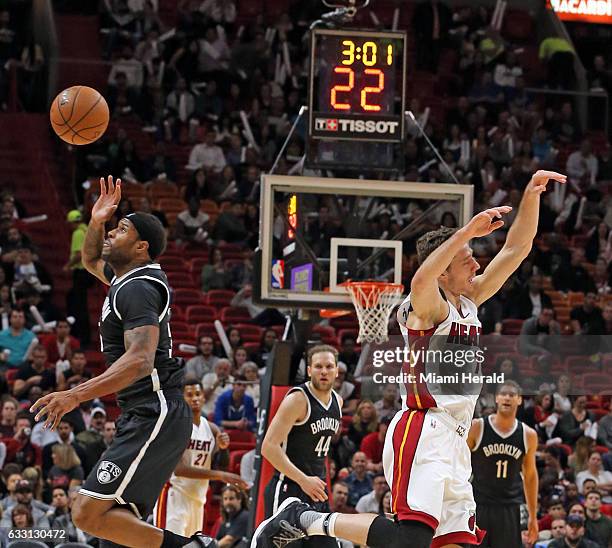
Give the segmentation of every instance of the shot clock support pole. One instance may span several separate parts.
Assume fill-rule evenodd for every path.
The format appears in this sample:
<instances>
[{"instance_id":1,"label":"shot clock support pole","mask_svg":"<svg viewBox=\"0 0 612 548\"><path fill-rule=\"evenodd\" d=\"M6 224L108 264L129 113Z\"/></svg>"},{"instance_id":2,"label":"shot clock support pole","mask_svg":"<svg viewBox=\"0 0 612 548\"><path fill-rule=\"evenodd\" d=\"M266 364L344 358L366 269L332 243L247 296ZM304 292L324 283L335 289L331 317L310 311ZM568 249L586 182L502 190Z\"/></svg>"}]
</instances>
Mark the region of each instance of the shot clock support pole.
<instances>
[{"instance_id":1,"label":"shot clock support pole","mask_svg":"<svg viewBox=\"0 0 612 548\"><path fill-rule=\"evenodd\" d=\"M282 146L268 174L273 174L276 168L278 163L286 148L297 126L303 115L308 109L308 106L302 105L296 118Z\"/></svg>"},{"instance_id":2,"label":"shot clock support pole","mask_svg":"<svg viewBox=\"0 0 612 548\"><path fill-rule=\"evenodd\" d=\"M428 144L438 159L446 169L451 176L455 184L461 184L450 167L440 154L438 150L435 146L431 141L422 127L421 127L412 111L406 111L405 116L411 120L425 139Z\"/></svg>"}]
</instances>

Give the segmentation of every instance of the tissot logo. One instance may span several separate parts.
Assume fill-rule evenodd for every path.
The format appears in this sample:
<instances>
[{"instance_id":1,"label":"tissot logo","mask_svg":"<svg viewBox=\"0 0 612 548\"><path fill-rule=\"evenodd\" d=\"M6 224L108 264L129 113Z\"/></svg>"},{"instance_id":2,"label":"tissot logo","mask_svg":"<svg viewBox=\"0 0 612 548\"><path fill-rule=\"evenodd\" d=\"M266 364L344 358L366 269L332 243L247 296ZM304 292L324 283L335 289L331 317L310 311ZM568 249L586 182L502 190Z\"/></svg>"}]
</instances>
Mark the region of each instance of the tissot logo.
<instances>
[{"instance_id":1,"label":"tissot logo","mask_svg":"<svg viewBox=\"0 0 612 548\"><path fill-rule=\"evenodd\" d=\"M399 125L398 121L371 120L337 119L315 118L315 129L322 131L336 131L356 133L363 133L383 135L395 135L398 131Z\"/></svg>"}]
</instances>

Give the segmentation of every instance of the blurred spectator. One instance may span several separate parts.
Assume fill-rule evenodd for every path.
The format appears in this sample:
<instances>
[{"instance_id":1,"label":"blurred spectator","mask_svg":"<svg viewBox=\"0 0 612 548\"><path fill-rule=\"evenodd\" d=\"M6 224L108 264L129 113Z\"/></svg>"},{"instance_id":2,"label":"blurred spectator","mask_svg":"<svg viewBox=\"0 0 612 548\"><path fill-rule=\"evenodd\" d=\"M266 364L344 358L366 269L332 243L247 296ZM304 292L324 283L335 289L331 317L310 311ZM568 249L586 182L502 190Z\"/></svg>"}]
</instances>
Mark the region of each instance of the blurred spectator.
<instances>
[{"instance_id":1,"label":"blurred spectator","mask_svg":"<svg viewBox=\"0 0 612 548\"><path fill-rule=\"evenodd\" d=\"M386 418L391 419L401 408L399 401L399 393L398 386L394 383L389 383L384 386L382 394L382 399L378 400L373 404L381 421Z\"/></svg>"},{"instance_id":2,"label":"blurred spectator","mask_svg":"<svg viewBox=\"0 0 612 548\"><path fill-rule=\"evenodd\" d=\"M18 503L15 491L17 484L22 480L21 467L22 466L12 463L4 467L2 471L3 479L6 484L6 496L0 500L0 520L1 518L1 514L11 507Z\"/></svg>"},{"instance_id":3,"label":"blurred spectator","mask_svg":"<svg viewBox=\"0 0 612 548\"><path fill-rule=\"evenodd\" d=\"M24 292L29 288L33 288L42 294L50 291L52 287L52 280L50 275L46 268L35 258L33 250L30 246L21 246L17 249L17 253L13 267L13 288L19 292Z\"/></svg>"},{"instance_id":4,"label":"blurred spectator","mask_svg":"<svg viewBox=\"0 0 612 548\"><path fill-rule=\"evenodd\" d=\"M234 201L230 209L227 209L220 214L217 220L213 233L214 238L219 243L240 243L245 241L248 236L244 221L244 211L243 204L238 201Z\"/></svg>"},{"instance_id":5,"label":"blurred spectator","mask_svg":"<svg viewBox=\"0 0 612 548\"><path fill-rule=\"evenodd\" d=\"M2 254L1 256L2 262L8 266L8 263L14 263L17 257L18 250L22 248L31 246L31 241L29 237L21 232L16 226L9 226L5 234L0 237L0 249Z\"/></svg>"},{"instance_id":6,"label":"blurred spectator","mask_svg":"<svg viewBox=\"0 0 612 548\"><path fill-rule=\"evenodd\" d=\"M6 395L3 400L0 421L0 437L11 438L14 436L18 407L19 409L19 404L17 400Z\"/></svg>"},{"instance_id":7,"label":"blurred spectator","mask_svg":"<svg viewBox=\"0 0 612 548\"><path fill-rule=\"evenodd\" d=\"M112 171L118 175L128 180L143 181L143 165L139 157L133 141L130 139L125 139L120 145L118 152L114 159ZM122 200L119 205L118 212L120 216L125 216L125 214L133 212L133 208L129 200ZM127 209L122 211L122 204L126 206L129 204L129 210Z\"/></svg>"},{"instance_id":8,"label":"blurred spectator","mask_svg":"<svg viewBox=\"0 0 612 548\"><path fill-rule=\"evenodd\" d=\"M503 88L512 88L516 87L517 78L523 75L523 69L518 65L516 55L514 52L510 51L505 54L505 61L499 61L496 65L494 71L494 82L499 86Z\"/></svg>"},{"instance_id":9,"label":"blurred spectator","mask_svg":"<svg viewBox=\"0 0 612 548\"><path fill-rule=\"evenodd\" d=\"M380 504L384 495L389 489L385 475L381 473L375 475L372 481L372 490L367 495L363 495L357 502L355 508L360 514L367 513L377 514L380 507Z\"/></svg>"},{"instance_id":10,"label":"blurred spectator","mask_svg":"<svg viewBox=\"0 0 612 548\"><path fill-rule=\"evenodd\" d=\"M47 351L49 362L57 366L57 362L67 362L71 358L74 351L79 348L79 342L71 334L71 326L67 319L63 318L57 321L53 334L46 336L44 345Z\"/></svg>"},{"instance_id":11,"label":"blurred spectator","mask_svg":"<svg viewBox=\"0 0 612 548\"><path fill-rule=\"evenodd\" d=\"M195 109L195 99L192 92L187 87L187 81L182 77L177 79L174 89L168 95L166 99L166 107L177 113L179 119L184 125L188 122L194 113Z\"/></svg>"},{"instance_id":12,"label":"blurred spectator","mask_svg":"<svg viewBox=\"0 0 612 548\"><path fill-rule=\"evenodd\" d=\"M571 400L569 396L571 388L571 381L569 375L564 374L559 376L556 386L556 390L553 395L554 397L554 408L556 412L563 413L571 410Z\"/></svg>"},{"instance_id":13,"label":"blurred spectator","mask_svg":"<svg viewBox=\"0 0 612 548\"><path fill-rule=\"evenodd\" d=\"M72 446L63 444L55 444L52 449L52 458L53 464L48 473L47 480L47 484L51 492L53 488L60 487L67 489L82 484L84 477L84 472L81 465L81 461Z\"/></svg>"},{"instance_id":14,"label":"blurred spectator","mask_svg":"<svg viewBox=\"0 0 612 548\"><path fill-rule=\"evenodd\" d=\"M549 500L546 506L546 514L542 518L538 520L538 528L541 530L547 530L551 528L552 523L554 520L563 519L567 516L561 500L558 496L552 496Z\"/></svg>"},{"instance_id":15,"label":"blurred spectator","mask_svg":"<svg viewBox=\"0 0 612 548\"><path fill-rule=\"evenodd\" d=\"M360 445L360 449L366 456L368 460L367 467L369 471L382 473L383 469L382 460L384 442L388 426L392 419L389 417L384 417L379 423L377 432L372 432L364 437ZM358 510L361 512L364 510Z\"/></svg>"},{"instance_id":16,"label":"blurred spectator","mask_svg":"<svg viewBox=\"0 0 612 548\"><path fill-rule=\"evenodd\" d=\"M204 15L216 23L222 24L233 23L236 18L236 2L229 0L203 0L200 4L199 11Z\"/></svg>"},{"instance_id":17,"label":"blurred spectator","mask_svg":"<svg viewBox=\"0 0 612 548\"><path fill-rule=\"evenodd\" d=\"M199 70L203 73L208 73L221 74L223 77L223 72L229 68L230 50L227 43L224 29L219 26L214 27L210 25L205 32L204 38L200 40Z\"/></svg>"},{"instance_id":18,"label":"blurred spectator","mask_svg":"<svg viewBox=\"0 0 612 548\"><path fill-rule=\"evenodd\" d=\"M586 513L585 536L589 539L597 543L600 548L608 548L612 543L612 520L601 513L602 499L601 492L594 490L588 493L585 501Z\"/></svg>"},{"instance_id":19,"label":"blurred spectator","mask_svg":"<svg viewBox=\"0 0 612 548\"><path fill-rule=\"evenodd\" d=\"M75 441L73 425L67 420L64 417L60 422L57 429L59 437L59 441L45 445L42 449L42 466L44 479L47 479L49 472L54 464L53 455L53 448L59 445L65 445L70 446L75 450L76 454L81 462L86 462L86 455L81 446Z\"/></svg>"},{"instance_id":20,"label":"blurred spectator","mask_svg":"<svg viewBox=\"0 0 612 548\"><path fill-rule=\"evenodd\" d=\"M234 349L232 357L232 372L237 373L245 362L248 360L248 354L247 349L241 346Z\"/></svg>"},{"instance_id":21,"label":"blurred spectator","mask_svg":"<svg viewBox=\"0 0 612 548\"><path fill-rule=\"evenodd\" d=\"M41 95L41 90L45 88L46 83L44 70L45 60L43 49L35 40L32 35L27 43L22 50L18 64L19 90L19 95L24 107L26 111L34 112L38 111L43 107L44 99Z\"/></svg>"},{"instance_id":22,"label":"blurred spectator","mask_svg":"<svg viewBox=\"0 0 612 548\"><path fill-rule=\"evenodd\" d=\"M174 159L167 153L166 143L162 140L158 140L155 145L154 153L144 161L142 176L143 174L143 180L149 181L156 178L159 180L166 180L171 182L175 182L177 177ZM165 214L160 211L152 213L161 220L165 227L169 226L165 220ZM141 198L139 211L151 212L143 208L142 200L148 198ZM161 219L160 214L163 215L164 220ZM149 210L151 208L149 201Z\"/></svg>"},{"instance_id":23,"label":"blurred spectator","mask_svg":"<svg viewBox=\"0 0 612 548\"><path fill-rule=\"evenodd\" d=\"M201 244L208 238L208 229L209 215L200 209L200 203L197 199L193 198L188 202L188 208L179 213L176 219L175 230L175 237L178 244L186 243Z\"/></svg>"},{"instance_id":24,"label":"blurred spectator","mask_svg":"<svg viewBox=\"0 0 612 548\"><path fill-rule=\"evenodd\" d=\"M612 290L610 286L610 276L608 272L608 267L605 258L601 258L596 261L594 274L593 275L593 281L598 295L605 295L610 294Z\"/></svg>"},{"instance_id":25,"label":"blurred spectator","mask_svg":"<svg viewBox=\"0 0 612 548\"><path fill-rule=\"evenodd\" d=\"M129 115L136 111L139 103L139 94L137 89L130 85L127 74L123 71L116 71L114 84L109 85L106 96L110 112L111 118L117 118L124 115Z\"/></svg>"},{"instance_id":26,"label":"blurred spectator","mask_svg":"<svg viewBox=\"0 0 612 548\"><path fill-rule=\"evenodd\" d=\"M191 151L189 158L189 167L194 170L203 167L214 172L219 173L225 167L226 163L222 150L219 146L215 144L216 134L213 130L206 132L203 142L194 146Z\"/></svg>"},{"instance_id":27,"label":"blurred spectator","mask_svg":"<svg viewBox=\"0 0 612 548\"><path fill-rule=\"evenodd\" d=\"M592 147L589 139L583 139L580 145L580 148L569 155L567 160L566 171L570 181L580 185L594 185L597 180L598 172L598 159L592 152Z\"/></svg>"},{"instance_id":28,"label":"blurred spectator","mask_svg":"<svg viewBox=\"0 0 612 548\"><path fill-rule=\"evenodd\" d=\"M254 430L256 425L256 417L254 403L252 398L246 394L246 378L242 375L237 375L234 379L232 389L225 391L219 395L215 403L215 423L219 426L225 428L233 428L241 430Z\"/></svg>"},{"instance_id":29,"label":"blurred spectator","mask_svg":"<svg viewBox=\"0 0 612 548\"><path fill-rule=\"evenodd\" d=\"M218 247L214 246L210 248L209 257L209 263L203 266L201 274L201 290L205 293L212 289L229 289L231 286L231 281L230 272L226 269L221 250Z\"/></svg>"},{"instance_id":30,"label":"blurred spectator","mask_svg":"<svg viewBox=\"0 0 612 548\"><path fill-rule=\"evenodd\" d=\"M51 511L51 507L33 498L33 492L31 484L26 480L19 480L15 487L15 495L16 503L11 505L9 504L5 509L0 523L0 527L10 528L13 524L12 519L12 513L15 508L25 507L30 514L32 521L32 526L37 528L46 529L50 527L47 515Z\"/></svg>"},{"instance_id":31,"label":"blurred spectator","mask_svg":"<svg viewBox=\"0 0 612 548\"><path fill-rule=\"evenodd\" d=\"M70 361L70 365L69 369L62 371L57 375L58 381L58 390L65 390L73 386L91 378L92 376L90 372L86 370L87 362L85 354L82 350L75 350Z\"/></svg>"},{"instance_id":32,"label":"blurred spectator","mask_svg":"<svg viewBox=\"0 0 612 548\"><path fill-rule=\"evenodd\" d=\"M252 449L243 455L240 461L240 477L249 484L250 487L252 487L255 481L256 477L256 470L254 465L255 453L255 449Z\"/></svg>"},{"instance_id":33,"label":"blurred spectator","mask_svg":"<svg viewBox=\"0 0 612 548\"><path fill-rule=\"evenodd\" d=\"M90 425L85 431L79 433L76 437L76 441L82 448L85 455L85 459L81 464L83 468L85 475L89 473L107 447L104 438L104 429L106 421L106 413L104 409L97 407L92 410Z\"/></svg>"},{"instance_id":34,"label":"blurred spectator","mask_svg":"<svg viewBox=\"0 0 612 548\"><path fill-rule=\"evenodd\" d=\"M109 85L116 85L116 80L117 74L122 72L126 75L128 87L138 90L142 87L144 79L144 71L143 64L134 57L134 53L132 48L128 46L124 46L118 59L113 64L108 77L108 81Z\"/></svg>"},{"instance_id":35,"label":"blurred spectator","mask_svg":"<svg viewBox=\"0 0 612 548\"><path fill-rule=\"evenodd\" d=\"M554 139L566 144L572 144L578 142L581 136L580 125L578 121L577 116L573 108L572 103L568 101L562 104L560 112L554 114L551 126L551 133Z\"/></svg>"},{"instance_id":36,"label":"blurred spectator","mask_svg":"<svg viewBox=\"0 0 612 548\"><path fill-rule=\"evenodd\" d=\"M575 474L580 472L586 469L589 457L595 445L595 440L586 436L582 436L576 441L573 453L569 456L568 461L569 466L572 468Z\"/></svg>"},{"instance_id":37,"label":"blurred spectator","mask_svg":"<svg viewBox=\"0 0 612 548\"><path fill-rule=\"evenodd\" d=\"M586 408L586 396L575 396L571 410L561 415L555 431L555 435L561 438L563 443L573 446L580 436L588 435L590 427L593 423L592 417ZM577 481L579 490L582 484Z\"/></svg>"},{"instance_id":38,"label":"blurred spectator","mask_svg":"<svg viewBox=\"0 0 612 548\"><path fill-rule=\"evenodd\" d=\"M353 507L348 505L349 489L348 485L342 481L337 481L333 484L330 502L330 511L346 514L354 514L358 511Z\"/></svg>"},{"instance_id":39,"label":"blurred spectator","mask_svg":"<svg viewBox=\"0 0 612 548\"><path fill-rule=\"evenodd\" d=\"M526 356L539 355L549 356L559 348L559 343L560 329L559 325L554 319L554 312L551 305L545 305L537 317L532 317L524 321L521 327L519 342L519 351Z\"/></svg>"},{"instance_id":40,"label":"blurred spectator","mask_svg":"<svg viewBox=\"0 0 612 548\"><path fill-rule=\"evenodd\" d=\"M528 282L528 287L523 288L517 295L518 317L525 319L539 316L541 311L545 308L552 308L552 303L550 297L542 290L542 279L540 275L532 275Z\"/></svg>"},{"instance_id":41,"label":"blurred spectator","mask_svg":"<svg viewBox=\"0 0 612 548\"><path fill-rule=\"evenodd\" d=\"M26 322L26 328L32 329L39 324L37 319L33 313L32 307L36 308L44 323L56 321L61 317L59 310L53 304L49 298L44 298L38 290L33 287L27 287L21 294L21 304L25 312Z\"/></svg>"},{"instance_id":42,"label":"blurred spectator","mask_svg":"<svg viewBox=\"0 0 612 548\"><path fill-rule=\"evenodd\" d=\"M604 55L595 55L593 61L593 67L591 71L589 71L588 75L589 86L590 90L603 90L608 92L612 91L612 73L606 65L606 61Z\"/></svg>"},{"instance_id":43,"label":"blurred spectator","mask_svg":"<svg viewBox=\"0 0 612 548\"><path fill-rule=\"evenodd\" d=\"M587 469L580 472L576 475L576 483L580 491L582 491L584 481L588 478L595 480L598 489L605 493L604 497L608 498L609 493L612 491L612 473L603 469L601 454L594 450L589 456L587 465Z\"/></svg>"},{"instance_id":44,"label":"blurred spectator","mask_svg":"<svg viewBox=\"0 0 612 548\"><path fill-rule=\"evenodd\" d=\"M609 409L608 414L603 417L598 423L598 439L600 443L606 446L610 450L612 450L612 400L608 403Z\"/></svg>"},{"instance_id":45,"label":"blurred spectator","mask_svg":"<svg viewBox=\"0 0 612 548\"><path fill-rule=\"evenodd\" d=\"M237 487L232 485L227 485L222 489L221 500L221 513L222 521L218 532L216 538L219 542L219 546L237 546L240 542L248 533L249 516L247 495Z\"/></svg>"},{"instance_id":46,"label":"blurred spectator","mask_svg":"<svg viewBox=\"0 0 612 548\"><path fill-rule=\"evenodd\" d=\"M239 376L244 376L247 382L246 394L252 398L256 409L259 407L260 399L260 383L258 366L255 362L247 361L242 366L239 371Z\"/></svg>"},{"instance_id":47,"label":"blurred spectator","mask_svg":"<svg viewBox=\"0 0 612 548\"><path fill-rule=\"evenodd\" d=\"M572 331L577 335L599 335L604 333L604 320L602 314L602 310L596 305L597 299L597 295L592 292L587 292L584 298L584 303L572 309L570 313ZM593 341L586 337L584 341L589 348L593 349Z\"/></svg>"},{"instance_id":48,"label":"blurred spectator","mask_svg":"<svg viewBox=\"0 0 612 548\"><path fill-rule=\"evenodd\" d=\"M577 515L569 515L566 520L565 534L562 538L558 538L552 541L548 546L548 548L566 548L569 546L577 548L598 548L598 545L585 537L584 518Z\"/></svg>"},{"instance_id":49,"label":"blurred spectator","mask_svg":"<svg viewBox=\"0 0 612 548\"><path fill-rule=\"evenodd\" d=\"M452 15L451 11L447 5L437 0L425 0L416 6L413 19L413 26L416 34L417 56L417 68L422 70L424 69L435 73L437 71L440 54L444 39L448 36L448 31L450 27L452 19Z\"/></svg>"},{"instance_id":50,"label":"blurred spectator","mask_svg":"<svg viewBox=\"0 0 612 548\"><path fill-rule=\"evenodd\" d=\"M358 363L360 354L356 350L356 336L352 334L344 334L341 339L341 343L338 356L338 360L346 364L349 377L352 377Z\"/></svg>"},{"instance_id":51,"label":"blurred spectator","mask_svg":"<svg viewBox=\"0 0 612 548\"><path fill-rule=\"evenodd\" d=\"M350 415L354 413L359 402L359 394L354 383L346 381L347 369L346 364L340 361L338 363L338 374L334 381L334 389L340 396L343 400L343 404L342 413Z\"/></svg>"},{"instance_id":52,"label":"blurred spectator","mask_svg":"<svg viewBox=\"0 0 612 548\"><path fill-rule=\"evenodd\" d=\"M205 398L205 402L202 408L202 416L208 416L215 411L216 402L219 396L233 383L234 379L230 374L231 368L231 363L227 358L222 358L217 360L214 366L214 372L208 373L202 378L202 382Z\"/></svg>"},{"instance_id":53,"label":"blurred spectator","mask_svg":"<svg viewBox=\"0 0 612 548\"><path fill-rule=\"evenodd\" d=\"M572 250L571 257L571 262L568 268L559 268L553 273L552 280L555 289L559 291L595 291L595 287L592 279L590 275L583 265L585 262L585 252L584 248L578 247Z\"/></svg>"},{"instance_id":54,"label":"blurred spectator","mask_svg":"<svg viewBox=\"0 0 612 548\"><path fill-rule=\"evenodd\" d=\"M575 78L574 65L575 53L571 43L564 38L551 36L541 41L539 49L539 57L542 62L546 64L548 75L547 81L549 86L554 89L573 89Z\"/></svg>"},{"instance_id":55,"label":"blurred spectator","mask_svg":"<svg viewBox=\"0 0 612 548\"><path fill-rule=\"evenodd\" d=\"M359 447L363 439L368 433L377 432L378 430L378 419L376 410L371 400L365 399L360 402L354 415L351 424L349 428L348 437L355 445L357 447Z\"/></svg>"},{"instance_id":56,"label":"blurred spectator","mask_svg":"<svg viewBox=\"0 0 612 548\"><path fill-rule=\"evenodd\" d=\"M219 359L218 357L213 354L214 346L214 341L212 337L208 335L204 335L199 338L195 357L189 359L186 364L186 370L185 375L193 377L197 379L201 379L207 374L213 372L215 365Z\"/></svg>"},{"instance_id":57,"label":"blurred spectator","mask_svg":"<svg viewBox=\"0 0 612 548\"><path fill-rule=\"evenodd\" d=\"M185 194L185 199L188 203L194 198L198 200L198 201L213 198L214 194L210 183L206 175L206 172L202 167L194 171L186 187Z\"/></svg>"},{"instance_id":58,"label":"blurred spectator","mask_svg":"<svg viewBox=\"0 0 612 548\"><path fill-rule=\"evenodd\" d=\"M254 272L253 257L254 253L252 249L245 249L242 253L242 262L234 266L231 270L231 287L234 291L238 291L247 285L252 285L254 278Z\"/></svg>"},{"instance_id":59,"label":"blurred spectator","mask_svg":"<svg viewBox=\"0 0 612 548\"><path fill-rule=\"evenodd\" d=\"M55 389L56 385L56 377L54 369L47 361L47 352L45 346L38 344L31 349L31 359L23 363L19 368L13 389L13 395L17 398L24 398L32 386L39 386L44 394Z\"/></svg>"},{"instance_id":60,"label":"blurred spectator","mask_svg":"<svg viewBox=\"0 0 612 548\"><path fill-rule=\"evenodd\" d=\"M138 211L151 214L159 219L162 225L166 230L167 234L169 225L166 216L164 212L160 210L155 210L152 208L150 200L145 197L141 197L139 201Z\"/></svg>"},{"instance_id":61,"label":"blurred spectator","mask_svg":"<svg viewBox=\"0 0 612 548\"><path fill-rule=\"evenodd\" d=\"M68 542L80 542L85 544L87 540L84 533L75 527L72 521L71 514L71 500L64 488L58 487L53 489L52 494L52 507L54 511L50 518L50 525L52 529L65 531L64 541Z\"/></svg>"},{"instance_id":62,"label":"blurred spectator","mask_svg":"<svg viewBox=\"0 0 612 548\"><path fill-rule=\"evenodd\" d=\"M359 451L353 455L351 462L351 472L344 480L349 489L348 504L354 508L361 497L371 492L373 487L373 481L374 475L367 471L367 457L363 452Z\"/></svg>"}]
</instances>

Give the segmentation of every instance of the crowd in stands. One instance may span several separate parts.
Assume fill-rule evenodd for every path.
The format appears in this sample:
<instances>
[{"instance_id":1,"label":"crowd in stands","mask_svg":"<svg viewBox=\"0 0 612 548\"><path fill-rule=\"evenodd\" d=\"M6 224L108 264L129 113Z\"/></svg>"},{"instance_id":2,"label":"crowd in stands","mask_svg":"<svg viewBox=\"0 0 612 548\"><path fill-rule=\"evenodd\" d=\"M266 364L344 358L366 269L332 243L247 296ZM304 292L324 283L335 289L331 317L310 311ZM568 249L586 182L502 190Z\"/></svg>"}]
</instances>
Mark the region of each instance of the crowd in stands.
<instances>
[{"instance_id":1,"label":"crowd in stands","mask_svg":"<svg viewBox=\"0 0 612 548\"><path fill-rule=\"evenodd\" d=\"M81 179L111 173L124 179L124 196L114 222L134 209L157 215L170 234L169 252L160 259L174 288L173 328L178 354L186 358L186 375L202 380L206 402L202 413L231 433L235 457L229 465L252 485L256 412L260 403L259 380L276 339L282 334L283 316L252 303L253 251L258 242L260 175L272 164L307 95L308 25L323 12L315 3L292 2L287 12L268 19L261 12L246 17L232 0L179 1L173 20L164 20L158 1L105 1L99 18L104 56L111 64L106 93L113 120L105 138L90 147L79 164ZM564 546L558 539L584 537L603 548L612 541L612 381L601 382L581 396L580 376L559 368L570 360L580 374L612 372L607 355L612 334L612 211L608 183L612 181L612 165L607 137L581 128L574 103L568 99L547 101L525 90L528 84L572 88L574 51L558 41L538 44L540 59L535 70L520 53L524 43L490 23L495 14L484 6L449 9L443 2L423 2L413 12L415 60L425 80L451 62L448 77L436 81L446 102L432 106L416 85L410 107L460 182L475 185L475 211L509 202L518 207L522 191L535 169L550 168L569 174L569 183L543 195L537 239L530 257L479 313L485 334L505 346L493 356L493 367L522 385L525 396L519 417L538 431L540 546ZM0 394L1 524L67 529L70 540L88 540L70 521L70 503L82 480L113 438L115 409L112 399L85 404L67 416L55 433L43 430L26 410L39 396L55 389L67 389L98 373L93 360L88 308L77 308L92 285L75 254L95 196L95 185L85 193L82 210L67 214L74 231L67 268L72 271L73 295L66 310L57 310L53 282L21 220L27 214L9 190L0 196ZM389 490L382 474L382 447L390 419L400 407L397 385L384 385L372 393L354 375L361 351L352 332L339 337L333 323L323 326L341 353L335 389L344 399L342 430L329 447L333 511L390 513ZM434 154L415 130L410 129L404 150L407 170L400 177L408 181L451 182L450 172L436 161L423 170ZM6 60L19 58L33 69L45 62L35 43L22 48L11 28L10 12L0 11L0 104L6 101ZM222 491L217 537L240 536L246 530L247 497L230 486ZM308 229L309 242L322 242L338 232L342 213L320 204L316 220ZM305 128L300 123L276 172L288 174L305 152ZM604 49L592 62L585 58L592 89L610 89L610 72ZM511 215L496 236L480 240L473 250L483 269L501 244L515 216ZM413 242L405 242L404 283L407 288L415 266ZM457 220L450 211L429 215L429 227L456 226ZM397 233L401 227L384 211L376 221L375 230ZM495 411L492 394L484 392L477 407L480 416ZM56 322L50 333L41 333L29 305L36 305L44 322ZM230 348L223 347L211 323L218 317L225 325ZM288 66L278 69L285 43L289 53ZM196 352L178 351L178 343L194 345ZM570 358L558 351L571 338ZM181 291L189 291L190 299L180 300ZM31 101L27 91L20 92L24 102Z\"/></svg>"}]
</instances>

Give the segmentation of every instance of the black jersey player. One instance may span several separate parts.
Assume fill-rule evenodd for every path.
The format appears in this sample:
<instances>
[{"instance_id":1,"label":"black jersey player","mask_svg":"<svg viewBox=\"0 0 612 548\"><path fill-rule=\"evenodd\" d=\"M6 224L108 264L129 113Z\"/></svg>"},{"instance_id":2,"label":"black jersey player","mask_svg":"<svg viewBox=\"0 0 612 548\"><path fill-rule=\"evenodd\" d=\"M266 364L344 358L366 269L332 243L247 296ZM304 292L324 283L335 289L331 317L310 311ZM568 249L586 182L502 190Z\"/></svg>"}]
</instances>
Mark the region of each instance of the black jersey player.
<instances>
[{"instance_id":1,"label":"black jersey player","mask_svg":"<svg viewBox=\"0 0 612 548\"><path fill-rule=\"evenodd\" d=\"M468 436L468 445L472 451L473 489L477 506L476 515L479 524L487 533L481 546L488 548L521 548L520 508L524 494L529 514L528 534L530 544L537 540L537 509L538 477L536 468L535 455L537 448L537 433L516 418L517 409L522 401L520 386L512 380L498 386L496 393L497 412L487 418L474 420Z\"/></svg>"},{"instance_id":2,"label":"black jersey player","mask_svg":"<svg viewBox=\"0 0 612 548\"><path fill-rule=\"evenodd\" d=\"M321 345L311 348L308 354L308 371L310 381L291 389L281 404L268 428L262 447L262 454L277 470L265 491L266 515L270 516L276 512L283 501L291 496L309 503L320 512L329 512L328 497L326 489L326 459L332 439L341 426L342 399L333 390L334 381L338 374L337 361L337 352L332 346ZM298 542L318 547L338 546L334 539L319 536L312 540L306 539Z\"/></svg>"},{"instance_id":3,"label":"black jersey player","mask_svg":"<svg viewBox=\"0 0 612 548\"><path fill-rule=\"evenodd\" d=\"M101 179L100 198L95 202L82 251L82 260L86 269L110 287L100 317L100 337L107 367L104 373L70 390L50 394L38 400L31 409L38 411L36 419L44 418L46 427L55 428L64 414L78 407L81 402L116 392L121 411L114 440L90 473L76 499L72 514L75 525L89 534L124 546L150 548L216 546L216 541L202 535L187 538L155 527L139 519L147 516L164 484L176 466L189 441L192 430L192 413L182 395L183 366L173 357L169 320L170 291L166 276L154 259L165 250L165 234L162 225L154 216L143 213L133 213L121 219L116 228L105 235L105 224L113 215L121 198L121 182Z\"/></svg>"}]
</instances>

